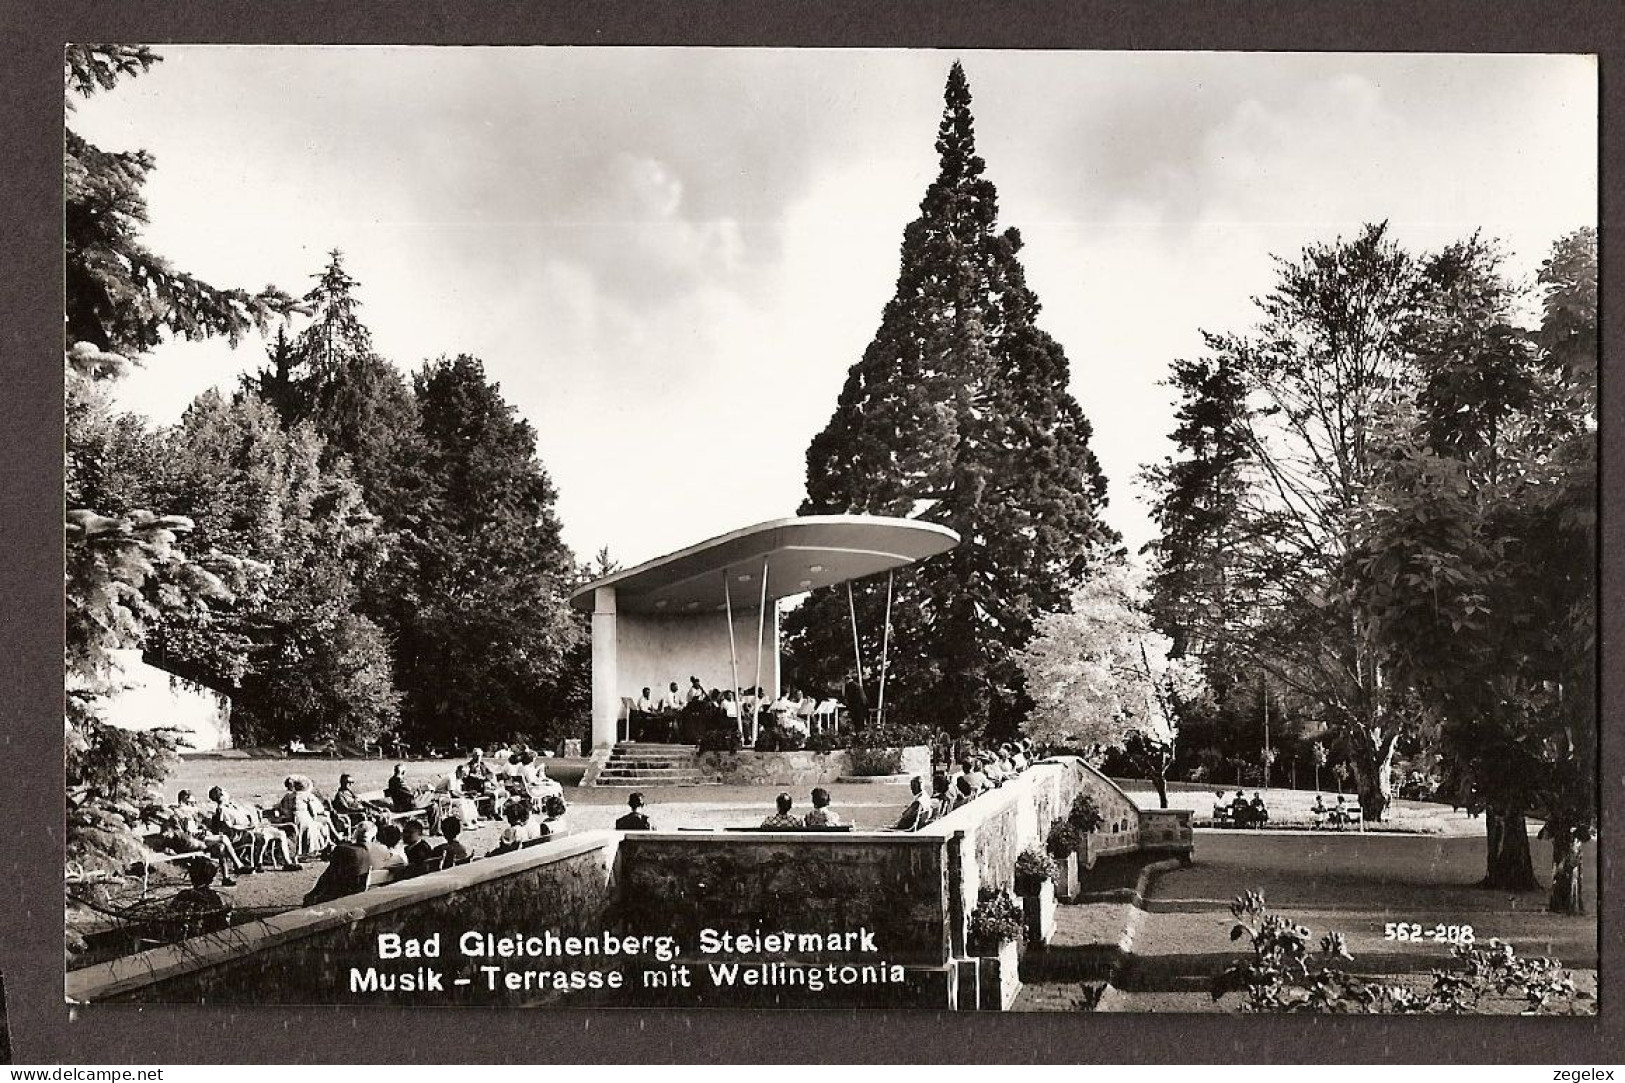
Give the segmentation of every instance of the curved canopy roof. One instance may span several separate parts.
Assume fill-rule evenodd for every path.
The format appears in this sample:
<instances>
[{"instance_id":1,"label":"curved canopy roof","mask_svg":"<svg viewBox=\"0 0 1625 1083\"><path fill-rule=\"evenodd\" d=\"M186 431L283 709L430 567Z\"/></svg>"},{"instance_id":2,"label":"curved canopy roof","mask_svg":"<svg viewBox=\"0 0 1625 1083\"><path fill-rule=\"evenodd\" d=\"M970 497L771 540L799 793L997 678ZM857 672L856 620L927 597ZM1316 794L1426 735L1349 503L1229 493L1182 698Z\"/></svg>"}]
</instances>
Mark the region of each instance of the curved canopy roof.
<instances>
[{"instance_id":1,"label":"curved canopy roof","mask_svg":"<svg viewBox=\"0 0 1625 1083\"><path fill-rule=\"evenodd\" d=\"M861 515L827 515L785 518L749 526L596 580L572 592L571 604L581 610L591 610L596 588L615 586L617 610L642 613L681 614L720 610L725 606L724 582L731 593L733 609L754 608L761 599L763 563L767 564L768 600L776 599L898 568L952 549L961 540L953 530L920 520Z\"/></svg>"}]
</instances>

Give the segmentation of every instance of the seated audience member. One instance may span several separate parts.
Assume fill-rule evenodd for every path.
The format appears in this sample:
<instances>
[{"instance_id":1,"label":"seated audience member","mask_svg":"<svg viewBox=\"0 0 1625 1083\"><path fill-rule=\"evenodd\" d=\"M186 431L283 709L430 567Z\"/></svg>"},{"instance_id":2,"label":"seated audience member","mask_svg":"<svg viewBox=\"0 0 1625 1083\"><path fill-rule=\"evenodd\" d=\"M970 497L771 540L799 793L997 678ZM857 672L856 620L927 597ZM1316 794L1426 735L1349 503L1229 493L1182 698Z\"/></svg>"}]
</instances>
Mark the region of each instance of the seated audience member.
<instances>
[{"instance_id":1,"label":"seated audience member","mask_svg":"<svg viewBox=\"0 0 1625 1083\"><path fill-rule=\"evenodd\" d=\"M842 825L837 813L830 809L831 797L826 788L816 786L810 793L812 808L803 820L806 827L833 827Z\"/></svg>"},{"instance_id":2,"label":"seated audience member","mask_svg":"<svg viewBox=\"0 0 1625 1083\"><path fill-rule=\"evenodd\" d=\"M375 867L395 867L407 864L407 857L405 852L403 828L394 823L385 823L376 827L376 845L382 849L386 856L385 860L375 863Z\"/></svg>"},{"instance_id":3,"label":"seated audience member","mask_svg":"<svg viewBox=\"0 0 1625 1083\"><path fill-rule=\"evenodd\" d=\"M960 774L956 782L955 807L961 806L972 800L978 794L969 775Z\"/></svg>"},{"instance_id":4,"label":"seated audience member","mask_svg":"<svg viewBox=\"0 0 1625 1083\"><path fill-rule=\"evenodd\" d=\"M510 804L505 814L507 825L499 839L498 849L502 851L517 849L527 842L543 837L542 826L533 818L531 806L528 801L517 801Z\"/></svg>"},{"instance_id":5,"label":"seated audience member","mask_svg":"<svg viewBox=\"0 0 1625 1083\"><path fill-rule=\"evenodd\" d=\"M1268 821L1268 811L1260 793L1256 791L1250 803L1250 809L1256 823L1264 823Z\"/></svg>"},{"instance_id":6,"label":"seated audience member","mask_svg":"<svg viewBox=\"0 0 1625 1083\"><path fill-rule=\"evenodd\" d=\"M914 776L910 782L912 797L910 804L906 807L895 826L898 830L916 830L931 821L931 799L925 795L923 782L919 776Z\"/></svg>"},{"instance_id":7,"label":"seated audience member","mask_svg":"<svg viewBox=\"0 0 1625 1083\"><path fill-rule=\"evenodd\" d=\"M795 829L803 826L802 820L790 813L794 802L788 793L781 792L776 798L776 813L765 818L760 825L762 829L773 830Z\"/></svg>"},{"instance_id":8,"label":"seated audience member","mask_svg":"<svg viewBox=\"0 0 1625 1083\"><path fill-rule=\"evenodd\" d=\"M438 862L434 861L434 847L424 836L424 825L419 821L415 819L407 821L403 827L403 844L408 867L415 875L438 867Z\"/></svg>"},{"instance_id":9,"label":"seated audience member","mask_svg":"<svg viewBox=\"0 0 1625 1083\"><path fill-rule=\"evenodd\" d=\"M1314 825L1318 827L1323 825L1328 812L1321 795L1317 793L1311 809Z\"/></svg>"},{"instance_id":10,"label":"seated audience member","mask_svg":"<svg viewBox=\"0 0 1625 1083\"><path fill-rule=\"evenodd\" d=\"M519 780L525 794L533 806L538 806L549 796L562 796L563 790L562 785L547 776L544 768L534 753L526 751L521 765Z\"/></svg>"},{"instance_id":11,"label":"seated audience member","mask_svg":"<svg viewBox=\"0 0 1625 1083\"><path fill-rule=\"evenodd\" d=\"M551 794L541 800L539 807L541 822L541 836L565 834L569 830L565 818L568 807L561 795Z\"/></svg>"},{"instance_id":12,"label":"seated audience member","mask_svg":"<svg viewBox=\"0 0 1625 1083\"><path fill-rule=\"evenodd\" d=\"M640 792L634 791L628 798L629 811L618 818L614 824L615 830L628 831L644 831L653 830L653 825L643 810L644 802L644 795Z\"/></svg>"},{"instance_id":13,"label":"seated audience member","mask_svg":"<svg viewBox=\"0 0 1625 1083\"><path fill-rule=\"evenodd\" d=\"M295 851L299 857L326 855L336 840L332 822L325 806L312 790L310 781L302 776L293 776L290 780L293 789L283 797L282 807L291 814L289 822L295 826Z\"/></svg>"},{"instance_id":14,"label":"seated audience member","mask_svg":"<svg viewBox=\"0 0 1625 1083\"><path fill-rule=\"evenodd\" d=\"M488 762L495 777L500 777L506 774L510 765L517 755L519 750L510 748L506 743L499 742L494 748L489 758Z\"/></svg>"},{"instance_id":15,"label":"seated audience member","mask_svg":"<svg viewBox=\"0 0 1625 1083\"><path fill-rule=\"evenodd\" d=\"M208 832L205 827L201 810L194 804L190 790L180 790L175 804L166 809L159 837L159 845L175 853L207 853L219 870L222 886L234 886L233 871L242 867L243 863L226 837Z\"/></svg>"},{"instance_id":16,"label":"seated audience member","mask_svg":"<svg viewBox=\"0 0 1625 1083\"><path fill-rule=\"evenodd\" d=\"M355 824L368 817L368 806L353 789L353 778L349 773L340 774L338 787L329 803L330 812L338 829L346 833L353 830Z\"/></svg>"},{"instance_id":17,"label":"seated audience member","mask_svg":"<svg viewBox=\"0 0 1625 1083\"><path fill-rule=\"evenodd\" d=\"M298 871L303 867L294 858L288 836L278 827L265 821L257 808L249 808L233 801L222 787L211 788L210 797L214 804L211 820L213 830L232 839L234 845L247 846L249 863L240 872L258 874L267 863L267 858L286 871Z\"/></svg>"},{"instance_id":18,"label":"seated audience member","mask_svg":"<svg viewBox=\"0 0 1625 1083\"><path fill-rule=\"evenodd\" d=\"M1001 767L997 757L993 753L985 752L980 754L981 770L990 783L995 787L1001 786L1006 779L1006 773Z\"/></svg>"},{"instance_id":19,"label":"seated audience member","mask_svg":"<svg viewBox=\"0 0 1625 1083\"><path fill-rule=\"evenodd\" d=\"M363 833L372 827L371 823L364 823L356 827L354 839L336 844L326 867L310 891L303 898L303 905L311 906L365 891L367 876L373 868L372 857L366 841L362 841Z\"/></svg>"},{"instance_id":20,"label":"seated audience member","mask_svg":"<svg viewBox=\"0 0 1625 1083\"><path fill-rule=\"evenodd\" d=\"M211 858L204 857L190 863L187 869L190 886L177 894L168 905L177 915L188 920L187 936L218 931L230 925L231 902L212 888L210 884L218 870Z\"/></svg>"},{"instance_id":21,"label":"seated audience member","mask_svg":"<svg viewBox=\"0 0 1625 1083\"><path fill-rule=\"evenodd\" d=\"M442 859L442 867L447 867L468 862L472 856L468 850L459 840L462 830L461 820L455 816L449 816L442 819L440 826L440 833L445 840L434 852Z\"/></svg>"},{"instance_id":22,"label":"seated audience member","mask_svg":"<svg viewBox=\"0 0 1625 1083\"><path fill-rule=\"evenodd\" d=\"M483 748L476 747L471 750L469 759L464 766L464 781L465 791L482 793L490 791L494 778L490 765L485 761Z\"/></svg>"},{"instance_id":23,"label":"seated audience member","mask_svg":"<svg viewBox=\"0 0 1625 1083\"><path fill-rule=\"evenodd\" d=\"M397 764L384 788L384 796L392 811L397 813L413 811L418 805L418 797L405 777L404 764Z\"/></svg>"},{"instance_id":24,"label":"seated audience member","mask_svg":"<svg viewBox=\"0 0 1625 1083\"><path fill-rule=\"evenodd\" d=\"M388 848L379 843L377 838L378 826L369 821L357 825L352 836L354 842L364 848L368 854L368 870L383 868L395 863Z\"/></svg>"},{"instance_id":25,"label":"seated audience member","mask_svg":"<svg viewBox=\"0 0 1625 1083\"><path fill-rule=\"evenodd\" d=\"M932 819L938 819L946 815L958 806L958 801L950 787L948 778L945 774L939 773L933 776L932 810Z\"/></svg>"},{"instance_id":26,"label":"seated audience member","mask_svg":"<svg viewBox=\"0 0 1625 1083\"><path fill-rule=\"evenodd\" d=\"M963 778L968 781L970 792L973 796L991 788L992 784L982 769L979 760L973 756L961 761L961 769Z\"/></svg>"},{"instance_id":27,"label":"seated audience member","mask_svg":"<svg viewBox=\"0 0 1625 1083\"><path fill-rule=\"evenodd\" d=\"M1336 799L1335 806L1331 811L1331 819L1340 830L1350 819L1350 811L1343 795L1339 794Z\"/></svg>"}]
</instances>

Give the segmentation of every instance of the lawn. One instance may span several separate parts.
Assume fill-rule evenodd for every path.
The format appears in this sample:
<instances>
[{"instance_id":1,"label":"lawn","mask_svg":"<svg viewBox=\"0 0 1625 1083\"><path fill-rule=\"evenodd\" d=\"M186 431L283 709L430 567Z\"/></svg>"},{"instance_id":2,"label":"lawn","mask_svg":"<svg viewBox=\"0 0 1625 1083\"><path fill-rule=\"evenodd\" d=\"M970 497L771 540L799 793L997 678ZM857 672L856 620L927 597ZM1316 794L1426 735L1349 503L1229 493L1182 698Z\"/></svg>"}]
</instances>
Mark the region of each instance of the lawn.
<instances>
[{"instance_id":1,"label":"lawn","mask_svg":"<svg viewBox=\"0 0 1625 1083\"><path fill-rule=\"evenodd\" d=\"M1483 836L1483 821L1439 803L1403 800L1395 800L1382 822L1365 827L1365 831L1399 831L1452 836ZM1311 810L1316 794L1311 790L1245 788L1249 801L1255 792L1261 792L1270 815L1270 828L1309 828L1313 822ZM1190 809L1199 825L1210 822L1216 792L1233 796L1237 787L1181 787L1168 793L1170 808ZM1142 808L1158 808L1158 798L1150 783L1136 780L1116 780ZM1322 791L1321 795L1328 808L1336 803L1336 792ZM1356 804L1355 797L1348 795L1347 802Z\"/></svg>"},{"instance_id":2,"label":"lawn","mask_svg":"<svg viewBox=\"0 0 1625 1083\"><path fill-rule=\"evenodd\" d=\"M1521 954L1557 957L1591 983L1597 963L1597 917L1546 914L1544 892L1510 893L1471 887L1483 870L1483 838L1457 837L1216 832L1199 836L1195 865L1160 875L1150 891L1135 937L1134 955L1119 977L1120 992L1108 1001L1115 1011L1214 1011L1207 989L1210 977L1241 953L1229 940L1231 898L1249 889L1261 890L1272 910L1306 924L1316 935L1335 930L1347 936L1353 972L1424 981L1430 969L1450 962L1449 946L1432 942L1405 942L1385 939L1386 922L1414 922L1429 930L1437 924L1472 926L1479 941L1496 937L1511 942ZM1586 847L1588 908L1595 916L1595 845ZM1531 840L1538 868L1549 858L1547 845Z\"/></svg>"}]
</instances>

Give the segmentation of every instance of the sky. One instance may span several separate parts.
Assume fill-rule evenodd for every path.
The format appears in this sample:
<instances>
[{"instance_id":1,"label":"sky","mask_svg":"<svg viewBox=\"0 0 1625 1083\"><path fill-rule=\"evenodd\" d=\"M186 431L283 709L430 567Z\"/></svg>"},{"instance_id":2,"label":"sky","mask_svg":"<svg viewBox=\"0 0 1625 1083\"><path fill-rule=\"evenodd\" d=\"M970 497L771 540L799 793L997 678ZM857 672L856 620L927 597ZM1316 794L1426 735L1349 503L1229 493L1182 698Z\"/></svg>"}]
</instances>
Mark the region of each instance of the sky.
<instances>
[{"instance_id":1,"label":"sky","mask_svg":"<svg viewBox=\"0 0 1625 1083\"><path fill-rule=\"evenodd\" d=\"M1567 56L546 48L164 46L152 72L76 106L69 123L102 148L150 150L148 246L211 284L305 292L333 249L342 250L378 351L407 373L439 355L474 354L537 433L538 455L557 486L565 539L582 559L604 547L625 566L758 521L794 514L804 494L806 445L828 422L847 371L871 340L895 285L902 234L937 169L934 141L948 65L960 58L971 84L979 152L999 193L1000 224L1021 229L1028 281L1044 305L1039 324L1062 343L1109 487L1106 516L1134 550L1155 534L1137 472L1168 454L1173 405L1161 382L1171 360L1200 353L1202 331L1245 332L1281 257L1385 219L1403 244L1426 251L1479 231L1504 243L1514 275L1530 281L1555 238L1597 220L1597 68L1592 58ZM171 424L195 396L263 363L262 341L165 344L118 388L122 407Z\"/></svg>"}]
</instances>

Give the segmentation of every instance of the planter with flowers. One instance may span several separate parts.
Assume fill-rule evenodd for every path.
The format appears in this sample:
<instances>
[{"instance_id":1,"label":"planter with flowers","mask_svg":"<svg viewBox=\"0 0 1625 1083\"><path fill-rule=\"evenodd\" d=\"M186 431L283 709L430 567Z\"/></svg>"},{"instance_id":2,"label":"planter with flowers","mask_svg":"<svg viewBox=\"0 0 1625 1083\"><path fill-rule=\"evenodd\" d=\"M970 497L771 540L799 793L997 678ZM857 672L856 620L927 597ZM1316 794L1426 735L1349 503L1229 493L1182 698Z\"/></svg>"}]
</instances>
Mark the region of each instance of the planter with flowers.
<instances>
[{"instance_id":1,"label":"planter with flowers","mask_svg":"<svg viewBox=\"0 0 1625 1083\"><path fill-rule=\"evenodd\" d=\"M1074 800L1067 818L1068 822L1078 833L1081 842L1076 851L1079 868L1085 870L1092 869L1096 859L1094 833L1105 824L1105 816L1091 795L1084 792L1078 794Z\"/></svg>"},{"instance_id":2,"label":"planter with flowers","mask_svg":"<svg viewBox=\"0 0 1625 1083\"><path fill-rule=\"evenodd\" d=\"M1075 902L1081 894L1081 880L1079 866L1079 851L1084 845L1084 838L1068 820L1057 818L1052 823L1046 839L1045 849L1056 865L1055 892L1058 901Z\"/></svg>"},{"instance_id":3,"label":"planter with flowers","mask_svg":"<svg viewBox=\"0 0 1625 1083\"><path fill-rule=\"evenodd\" d=\"M1058 873L1056 864L1044 849L1034 846L1018 854L1014 868L1014 875L1016 890L1022 901L1026 939L1030 946L1043 948L1054 935L1056 916L1056 880Z\"/></svg>"},{"instance_id":4,"label":"planter with flowers","mask_svg":"<svg viewBox=\"0 0 1625 1083\"><path fill-rule=\"evenodd\" d=\"M1022 909L1008 893L1000 889L982 889L980 900L970 916L968 926L968 948L978 959L978 1007L983 1010L1008 1011L1020 989L1019 958L1024 922Z\"/></svg>"}]
</instances>

